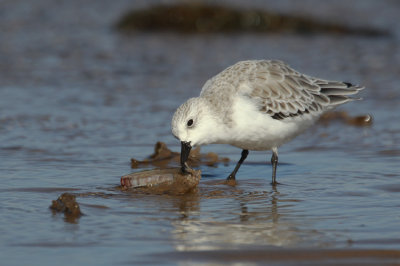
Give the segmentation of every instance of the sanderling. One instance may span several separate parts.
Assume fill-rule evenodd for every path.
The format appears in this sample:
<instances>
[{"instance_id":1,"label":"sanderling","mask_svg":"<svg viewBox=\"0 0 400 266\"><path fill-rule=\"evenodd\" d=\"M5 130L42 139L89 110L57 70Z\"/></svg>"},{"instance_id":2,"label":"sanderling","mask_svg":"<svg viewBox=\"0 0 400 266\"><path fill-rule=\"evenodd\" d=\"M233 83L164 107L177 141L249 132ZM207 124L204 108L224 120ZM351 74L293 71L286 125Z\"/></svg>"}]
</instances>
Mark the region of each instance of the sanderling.
<instances>
[{"instance_id":1,"label":"sanderling","mask_svg":"<svg viewBox=\"0 0 400 266\"><path fill-rule=\"evenodd\" d=\"M322 113L339 105L357 99L349 97L360 91L363 87L344 82L324 80L299 73L284 62L273 60L252 60L239 62L223 71L206 82L202 89L199 97L189 99L176 110L172 120L172 134L181 141L181 167L184 172L188 166L186 162L192 146L210 144L229 144L242 149L241 157L228 179L234 179L237 172L250 150L262 151L267 150L272 150L272 184L276 184L276 170L278 162L278 147L289 141L309 127L317 120Z\"/></svg>"}]
</instances>

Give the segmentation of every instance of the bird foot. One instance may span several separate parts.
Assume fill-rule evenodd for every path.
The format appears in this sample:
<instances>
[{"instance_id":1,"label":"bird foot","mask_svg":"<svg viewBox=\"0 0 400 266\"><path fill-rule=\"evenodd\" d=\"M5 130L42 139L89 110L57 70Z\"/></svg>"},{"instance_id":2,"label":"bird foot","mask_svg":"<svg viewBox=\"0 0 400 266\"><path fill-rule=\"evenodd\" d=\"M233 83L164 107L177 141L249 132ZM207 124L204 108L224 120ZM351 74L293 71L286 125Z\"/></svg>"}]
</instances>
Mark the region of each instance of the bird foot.
<instances>
[{"instance_id":1,"label":"bird foot","mask_svg":"<svg viewBox=\"0 0 400 266\"><path fill-rule=\"evenodd\" d=\"M230 174L227 178L226 180L235 180L235 175Z\"/></svg>"},{"instance_id":2,"label":"bird foot","mask_svg":"<svg viewBox=\"0 0 400 266\"><path fill-rule=\"evenodd\" d=\"M276 182L271 182L271 185L274 186L282 184L281 183L274 181Z\"/></svg>"}]
</instances>

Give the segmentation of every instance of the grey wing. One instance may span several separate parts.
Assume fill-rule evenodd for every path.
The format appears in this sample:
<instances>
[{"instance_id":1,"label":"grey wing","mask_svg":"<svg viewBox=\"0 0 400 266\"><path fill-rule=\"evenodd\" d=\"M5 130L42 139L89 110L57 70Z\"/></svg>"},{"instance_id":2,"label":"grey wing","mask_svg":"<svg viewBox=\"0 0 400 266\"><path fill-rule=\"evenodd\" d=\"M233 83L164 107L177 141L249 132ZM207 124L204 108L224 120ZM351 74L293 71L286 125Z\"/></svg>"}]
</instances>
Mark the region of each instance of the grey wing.
<instances>
[{"instance_id":1,"label":"grey wing","mask_svg":"<svg viewBox=\"0 0 400 266\"><path fill-rule=\"evenodd\" d=\"M314 78L297 72L281 61L259 61L256 68L249 77L248 84L250 88L246 95L256 102L259 107L260 111L267 113L273 118L279 120L300 115L306 113L317 114L354 99L348 96L355 94L364 88L344 82L330 81Z\"/></svg>"}]
</instances>

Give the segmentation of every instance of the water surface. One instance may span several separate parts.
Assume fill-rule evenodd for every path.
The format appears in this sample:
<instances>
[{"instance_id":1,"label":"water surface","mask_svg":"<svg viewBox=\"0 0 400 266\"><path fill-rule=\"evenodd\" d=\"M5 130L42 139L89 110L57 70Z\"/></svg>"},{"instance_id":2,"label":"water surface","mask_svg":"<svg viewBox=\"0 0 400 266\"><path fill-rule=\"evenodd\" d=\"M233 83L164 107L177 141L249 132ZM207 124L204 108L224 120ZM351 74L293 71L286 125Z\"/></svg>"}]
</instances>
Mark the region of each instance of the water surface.
<instances>
[{"instance_id":1,"label":"water surface","mask_svg":"<svg viewBox=\"0 0 400 266\"><path fill-rule=\"evenodd\" d=\"M269 262L285 265L310 262L349 261L363 263L367 258L378 263L399 263L400 235L400 154L399 91L400 57L397 16L400 6L394 1L359 1L352 8L341 1L321 9L328 19L337 19L339 9L345 23L375 25L391 29L395 35L390 38L375 38L323 35L182 35L170 33L138 33L126 36L116 33L111 26L124 11L133 5L131 1L95 1L83 4L73 1L61 3L41 0L30 3L3 1L0 22L2 34L0 45L0 230L1 260L4 265L53 265L80 264L113 265L145 262L152 263ZM204 147L203 151L213 151L230 158L232 163L215 167L202 166L203 176L198 191L184 196L148 195L126 192L116 189L120 176L137 170L130 169L130 158L144 158L151 153L156 140L164 141L174 150L179 151L179 144L170 134L170 120L174 111L185 99L198 95L201 87L208 78L239 60L272 58L284 60L300 71L324 78L344 80L365 85L367 89L360 94L365 99L340 107L351 115L372 114L374 121L371 127L353 127L340 122L318 125L279 149L278 181L283 183L275 188L269 185L271 176L270 153L252 152L238 174L238 186L232 187L218 183L229 175L240 155L239 149L222 145ZM73 223L65 221L63 215L53 215L47 206L63 192L75 193L85 215ZM294 12L289 0L270 5L272 9ZM381 11L371 20L367 18L377 10ZM305 1L303 5L312 5L314 1ZM264 6L256 0L252 5ZM364 12L355 12L358 5ZM304 6L298 12L306 13Z\"/></svg>"}]
</instances>

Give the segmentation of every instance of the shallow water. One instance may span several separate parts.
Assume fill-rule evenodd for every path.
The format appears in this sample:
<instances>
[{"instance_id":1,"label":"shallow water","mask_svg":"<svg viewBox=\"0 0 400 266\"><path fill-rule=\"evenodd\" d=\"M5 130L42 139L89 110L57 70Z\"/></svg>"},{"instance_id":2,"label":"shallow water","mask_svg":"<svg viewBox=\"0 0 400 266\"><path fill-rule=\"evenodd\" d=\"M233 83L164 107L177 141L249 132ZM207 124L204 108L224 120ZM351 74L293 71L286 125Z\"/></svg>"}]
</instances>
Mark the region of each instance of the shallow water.
<instances>
[{"instance_id":1,"label":"shallow water","mask_svg":"<svg viewBox=\"0 0 400 266\"><path fill-rule=\"evenodd\" d=\"M0 18L1 37L0 46L0 257L3 265L39 265L93 264L100 265L141 263L198 263L269 262L282 265L328 262L335 259L345 262L365 262L365 258L375 259L380 263L400 263L400 254L373 253L400 249L400 124L398 119L400 94L398 83L400 71L399 29L397 19L400 6L394 1L360 1L351 8L340 0L329 10L340 11L344 21L387 27L395 33L391 38L370 38L323 35L178 35L170 33L137 34L126 36L113 31L111 25L123 11L132 6L131 1L96 1L82 5L72 1L61 3L41 0L30 3L4 1ZM197 95L207 79L239 59L277 58L286 61L302 72L330 79L339 79L365 85L367 89L360 94L365 99L340 107L351 115L372 114L374 121L371 127L356 127L337 122L318 125L279 149L278 181L282 183L274 189L269 184L271 176L270 153L252 152L238 174L238 185L234 187L218 183L228 176L240 154L238 149L222 145L204 147L203 151L213 151L232 159L230 164L213 167L202 166L203 176L197 192L182 196L136 194L116 189L120 177L133 171L130 167L130 158L144 158L152 152L154 143L160 139L177 152L180 148L170 132L170 119L175 108L186 99ZM84 215L73 223L65 221L63 215L53 215L47 207L63 192L74 192ZM292 12L287 0L275 5L271 2L272 8ZM366 20L375 10L381 10L374 20ZM337 18L325 8L328 19ZM358 6L364 11L361 15L353 10ZM339 253L324 253L325 249ZM314 1L304 1L309 6Z\"/></svg>"}]
</instances>

